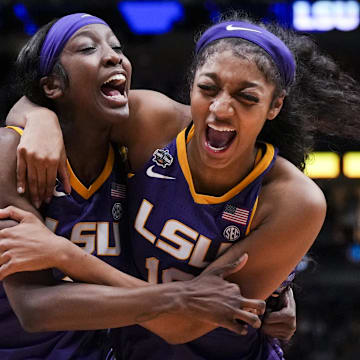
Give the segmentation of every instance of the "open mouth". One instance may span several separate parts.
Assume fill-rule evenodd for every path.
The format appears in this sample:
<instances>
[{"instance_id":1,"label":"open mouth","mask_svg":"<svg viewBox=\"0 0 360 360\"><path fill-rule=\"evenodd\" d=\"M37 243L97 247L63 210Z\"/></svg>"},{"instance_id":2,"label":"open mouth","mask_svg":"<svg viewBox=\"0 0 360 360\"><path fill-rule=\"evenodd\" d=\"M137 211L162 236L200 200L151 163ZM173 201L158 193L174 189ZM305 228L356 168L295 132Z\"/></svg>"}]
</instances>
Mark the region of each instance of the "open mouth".
<instances>
[{"instance_id":1,"label":"open mouth","mask_svg":"<svg viewBox=\"0 0 360 360\"><path fill-rule=\"evenodd\" d=\"M112 76L107 80L105 81L101 87L101 91L106 97L111 99L114 100L124 100L126 96L125 95L126 77L122 74L117 74Z\"/></svg>"},{"instance_id":2,"label":"open mouth","mask_svg":"<svg viewBox=\"0 0 360 360\"><path fill-rule=\"evenodd\" d=\"M212 151L217 152L223 151L227 149L231 144L236 136L236 131L228 126L222 125L208 124L206 131L206 144Z\"/></svg>"}]
</instances>

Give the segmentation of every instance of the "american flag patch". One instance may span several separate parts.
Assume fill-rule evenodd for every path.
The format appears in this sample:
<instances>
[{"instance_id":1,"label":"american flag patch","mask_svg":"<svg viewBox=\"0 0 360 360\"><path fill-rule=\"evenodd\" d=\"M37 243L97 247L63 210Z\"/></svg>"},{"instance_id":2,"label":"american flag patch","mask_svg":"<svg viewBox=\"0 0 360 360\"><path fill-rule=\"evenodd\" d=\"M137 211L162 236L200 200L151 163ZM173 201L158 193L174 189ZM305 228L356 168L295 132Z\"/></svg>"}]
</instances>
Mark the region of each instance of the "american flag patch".
<instances>
[{"instance_id":1,"label":"american flag patch","mask_svg":"<svg viewBox=\"0 0 360 360\"><path fill-rule=\"evenodd\" d=\"M242 225L246 225L248 220L249 215L249 211L245 209L239 208L235 206L231 205L227 205L224 210L222 214L222 219L228 220Z\"/></svg>"},{"instance_id":2,"label":"american flag patch","mask_svg":"<svg viewBox=\"0 0 360 360\"><path fill-rule=\"evenodd\" d=\"M125 199L126 197L126 185L122 184L120 184L113 182L111 185L111 197L116 198L121 198Z\"/></svg>"}]
</instances>

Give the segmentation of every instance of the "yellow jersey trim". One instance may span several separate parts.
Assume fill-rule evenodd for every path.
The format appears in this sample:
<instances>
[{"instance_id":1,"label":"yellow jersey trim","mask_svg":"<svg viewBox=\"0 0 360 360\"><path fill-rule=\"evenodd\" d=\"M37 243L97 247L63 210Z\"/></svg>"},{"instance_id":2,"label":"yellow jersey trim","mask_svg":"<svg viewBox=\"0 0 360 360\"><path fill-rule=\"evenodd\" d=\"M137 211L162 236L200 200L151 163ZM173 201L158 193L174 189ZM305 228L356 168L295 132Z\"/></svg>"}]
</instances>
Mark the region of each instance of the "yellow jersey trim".
<instances>
[{"instance_id":1,"label":"yellow jersey trim","mask_svg":"<svg viewBox=\"0 0 360 360\"><path fill-rule=\"evenodd\" d=\"M189 132L187 139L185 137L186 129L182 130L177 136L176 143L179 163L190 190L192 196L195 203L202 204L216 204L228 201L234 197L259 176L269 165L274 157L275 149L271 144L265 143L266 148L264 154L262 154L262 150L259 149L256 156L256 160L254 168L242 181L223 195L221 196L215 196L200 194L196 193L187 158L186 144L192 139L194 133L194 129L193 125Z\"/></svg>"},{"instance_id":2,"label":"yellow jersey trim","mask_svg":"<svg viewBox=\"0 0 360 360\"><path fill-rule=\"evenodd\" d=\"M246 230L245 235L248 235L250 232L253 219L256 212L258 203L258 199L259 197L257 196L255 203L252 210L251 216L249 222L249 223Z\"/></svg>"},{"instance_id":3,"label":"yellow jersey trim","mask_svg":"<svg viewBox=\"0 0 360 360\"><path fill-rule=\"evenodd\" d=\"M69 171L70 177L70 183L72 188L80 195L86 200L90 198L104 183L107 179L111 173L114 165L114 149L110 145L107 159L104 168L99 176L88 188L82 184L73 171L70 164L67 159L67 167Z\"/></svg>"},{"instance_id":4,"label":"yellow jersey trim","mask_svg":"<svg viewBox=\"0 0 360 360\"><path fill-rule=\"evenodd\" d=\"M13 126L6 126L6 128L9 128L13 130L19 134L21 137L23 134L24 130L19 127Z\"/></svg>"}]
</instances>

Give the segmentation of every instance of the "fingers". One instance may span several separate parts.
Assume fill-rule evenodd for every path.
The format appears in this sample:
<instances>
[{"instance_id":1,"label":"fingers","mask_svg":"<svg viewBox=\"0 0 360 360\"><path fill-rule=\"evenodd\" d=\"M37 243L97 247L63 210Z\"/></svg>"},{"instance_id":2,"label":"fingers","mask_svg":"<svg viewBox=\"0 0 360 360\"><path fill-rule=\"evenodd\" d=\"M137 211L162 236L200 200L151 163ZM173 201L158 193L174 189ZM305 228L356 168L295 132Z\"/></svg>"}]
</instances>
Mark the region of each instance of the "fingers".
<instances>
[{"instance_id":1,"label":"fingers","mask_svg":"<svg viewBox=\"0 0 360 360\"><path fill-rule=\"evenodd\" d=\"M9 206L3 209L0 209L0 219L5 219L9 218L19 222L21 222L28 217L34 216L32 214L28 212L13 206Z\"/></svg>"},{"instance_id":2,"label":"fingers","mask_svg":"<svg viewBox=\"0 0 360 360\"><path fill-rule=\"evenodd\" d=\"M29 162L28 164L27 171L28 179L28 183L31 201L33 205L37 208L41 207L40 206L40 200L38 190L37 171Z\"/></svg>"},{"instance_id":3,"label":"fingers","mask_svg":"<svg viewBox=\"0 0 360 360\"><path fill-rule=\"evenodd\" d=\"M66 158L65 161L61 161L61 163L58 170L60 179L64 187L65 192L70 195L71 191L70 177L69 175L66 163Z\"/></svg>"},{"instance_id":4,"label":"fingers","mask_svg":"<svg viewBox=\"0 0 360 360\"><path fill-rule=\"evenodd\" d=\"M261 322L260 318L256 315L250 312L243 310L241 310L239 309L235 311L234 316L235 319L243 321L248 324L254 328L260 328L261 324Z\"/></svg>"},{"instance_id":5,"label":"fingers","mask_svg":"<svg viewBox=\"0 0 360 360\"><path fill-rule=\"evenodd\" d=\"M225 328L238 334L239 335L246 335L248 331L247 329L247 325L237 321L234 319L235 320L224 321L220 324L218 325Z\"/></svg>"},{"instance_id":6,"label":"fingers","mask_svg":"<svg viewBox=\"0 0 360 360\"><path fill-rule=\"evenodd\" d=\"M254 313L258 315L261 315L265 313L266 306L266 302L262 300L253 299L249 299L242 297L242 302L241 309L245 311Z\"/></svg>"},{"instance_id":7,"label":"fingers","mask_svg":"<svg viewBox=\"0 0 360 360\"><path fill-rule=\"evenodd\" d=\"M294 334L296 330L296 326L295 328L288 326L290 327L285 327L281 324L277 324L271 325L263 323L261 328L264 333L272 337L278 338L279 339L283 341L287 341L291 339L291 338Z\"/></svg>"},{"instance_id":8,"label":"fingers","mask_svg":"<svg viewBox=\"0 0 360 360\"><path fill-rule=\"evenodd\" d=\"M22 195L25 191L26 183L26 163L24 151L18 147L17 152L17 192Z\"/></svg>"},{"instance_id":9,"label":"fingers","mask_svg":"<svg viewBox=\"0 0 360 360\"><path fill-rule=\"evenodd\" d=\"M290 286L285 292L284 294L285 306L296 311L296 304L292 288Z\"/></svg>"},{"instance_id":10,"label":"fingers","mask_svg":"<svg viewBox=\"0 0 360 360\"><path fill-rule=\"evenodd\" d=\"M5 263L0 265L0 281L1 281L9 275L17 271L14 271L12 272L11 266L10 268L9 263Z\"/></svg>"},{"instance_id":11,"label":"fingers","mask_svg":"<svg viewBox=\"0 0 360 360\"><path fill-rule=\"evenodd\" d=\"M248 254L244 253L237 261L231 264L228 264L218 268L213 269L212 272L213 274L222 277L220 278L225 278L236 272L240 271L245 265L248 259Z\"/></svg>"},{"instance_id":12,"label":"fingers","mask_svg":"<svg viewBox=\"0 0 360 360\"><path fill-rule=\"evenodd\" d=\"M0 264L0 281L1 281L5 278L10 275L18 272L27 271L27 267L23 264L10 257L8 257L6 261L2 264Z\"/></svg>"},{"instance_id":13,"label":"fingers","mask_svg":"<svg viewBox=\"0 0 360 360\"><path fill-rule=\"evenodd\" d=\"M38 208L39 208L41 204L45 199L46 186L47 180L47 168L45 167L43 168L38 166L36 169L37 181L37 185L39 200L37 204L34 205Z\"/></svg>"},{"instance_id":14,"label":"fingers","mask_svg":"<svg viewBox=\"0 0 360 360\"><path fill-rule=\"evenodd\" d=\"M0 281L1 281L7 276L11 274L16 272L15 267L13 262L11 262L11 258L10 254L6 251L0 255Z\"/></svg>"},{"instance_id":15,"label":"fingers","mask_svg":"<svg viewBox=\"0 0 360 360\"><path fill-rule=\"evenodd\" d=\"M53 195L53 191L56 184L56 179L57 171L56 166L49 166L47 169L46 174L46 178L45 195L45 199L44 199L46 203L49 203Z\"/></svg>"},{"instance_id":16,"label":"fingers","mask_svg":"<svg viewBox=\"0 0 360 360\"><path fill-rule=\"evenodd\" d=\"M264 323L271 325L276 324L282 323L286 323L292 320L292 318L288 313L287 311L284 311L284 309L279 310L281 311L269 312L267 313L264 319Z\"/></svg>"}]
</instances>

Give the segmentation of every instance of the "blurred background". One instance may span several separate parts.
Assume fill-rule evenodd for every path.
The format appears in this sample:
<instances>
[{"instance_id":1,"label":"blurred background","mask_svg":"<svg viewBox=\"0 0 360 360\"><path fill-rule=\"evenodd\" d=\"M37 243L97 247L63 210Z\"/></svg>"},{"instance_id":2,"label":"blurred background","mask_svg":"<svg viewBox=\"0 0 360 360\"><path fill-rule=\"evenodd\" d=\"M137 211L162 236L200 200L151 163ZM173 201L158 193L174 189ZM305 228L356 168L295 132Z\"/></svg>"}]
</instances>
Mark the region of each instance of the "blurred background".
<instances>
[{"instance_id":1,"label":"blurred background","mask_svg":"<svg viewBox=\"0 0 360 360\"><path fill-rule=\"evenodd\" d=\"M191 0L147 1L87 0L32 0L24 1L0 0L0 119L4 119L15 99L11 94L13 76L12 66L21 47L38 28L54 18L75 12L89 12L106 20L117 34L124 46L124 51L133 64L132 88L143 88L161 91L179 101L188 102L188 89L186 77L194 46L194 34L207 24L216 20L220 13L229 9L242 9L266 21L275 20L298 31L311 32L321 47L329 53L349 72L359 80L360 76L360 3L356 1L270 1L266 0L252 1L218 0L196 1ZM328 211L325 224L311 251L311 260L302 262L302 271L298 277L296 291L298 315L298 327L294 338L286 349L286 359L291 360L359 360L360 352L360 141L351 143L340 138L319 139L314 153L308 161L307 172L322 188L328 200Z\"/></svg>"}]
</instances>

